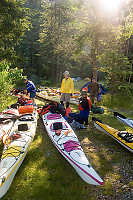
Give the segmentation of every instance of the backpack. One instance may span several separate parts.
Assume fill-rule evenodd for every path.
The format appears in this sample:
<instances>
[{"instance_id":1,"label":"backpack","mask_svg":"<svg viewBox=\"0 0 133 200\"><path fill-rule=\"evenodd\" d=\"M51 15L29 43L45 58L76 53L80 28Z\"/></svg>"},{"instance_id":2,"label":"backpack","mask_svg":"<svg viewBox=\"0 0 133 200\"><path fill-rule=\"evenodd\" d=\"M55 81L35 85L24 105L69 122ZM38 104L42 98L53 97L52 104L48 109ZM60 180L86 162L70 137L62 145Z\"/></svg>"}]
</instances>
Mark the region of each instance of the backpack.
<instances>
[{"instance_id":1,"label":"backpack","mask_svg":"<svg viewBox=\"0 0 133 200\"><path fill-rule=\"evenodd\" d=\"M100 107L99 107L92 105L91 112L92 110L93 114L103 114L104 112L104 108Z\"/></svg>"}]
</instances>

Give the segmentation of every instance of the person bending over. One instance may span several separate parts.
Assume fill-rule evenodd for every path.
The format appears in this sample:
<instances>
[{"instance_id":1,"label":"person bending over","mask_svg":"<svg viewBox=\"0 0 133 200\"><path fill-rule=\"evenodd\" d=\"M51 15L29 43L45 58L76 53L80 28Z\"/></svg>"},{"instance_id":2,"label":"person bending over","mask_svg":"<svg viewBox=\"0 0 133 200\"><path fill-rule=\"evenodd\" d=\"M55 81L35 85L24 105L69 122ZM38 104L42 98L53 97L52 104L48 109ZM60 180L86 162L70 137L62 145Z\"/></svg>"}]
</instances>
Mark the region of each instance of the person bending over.
<instances>
[{"instance_id":1,"label":"person bending over","mask_svg":"<svg viewBox=\"0 0 133 200\"><path fill-rule=\"evenodd\" d=\"M26 84L27 96L28 94L33 101L34 103L34 99L36 95L36 88L33 82L27 79L24 79L24 83Z\"/></svg>"}]
</instances>

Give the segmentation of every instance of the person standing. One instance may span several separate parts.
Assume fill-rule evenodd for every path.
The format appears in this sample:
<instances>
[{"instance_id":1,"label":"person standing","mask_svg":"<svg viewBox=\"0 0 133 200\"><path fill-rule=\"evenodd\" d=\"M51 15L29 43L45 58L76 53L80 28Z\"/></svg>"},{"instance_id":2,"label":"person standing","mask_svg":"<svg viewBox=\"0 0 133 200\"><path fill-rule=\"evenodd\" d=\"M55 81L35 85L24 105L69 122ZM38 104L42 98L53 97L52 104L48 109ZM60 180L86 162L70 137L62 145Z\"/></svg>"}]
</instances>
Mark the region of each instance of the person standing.
<instances>
[{"instance_id":1,"label":"person standing","mask_svg":"<svg viewBox=\"0 0 133 200\"><path fill-rule=\"evenodd\" d=\"M66 109L69 108L70 98L74 92L74 85L73 81L70 77L70 73L67 71L65 71L64 74L64 79L62 80L61 87L61 94L60 103L64 105L64 101L66 105Z\"/></svg>"},{"instance_id":2,"label":"person standing","mask_svg":"<svg viewBox=\"0 0 133 200\"><path fill-rule=\"evenodd\" d=\"M24 79L24 83L26 84L27 96L28 94L33 101L34 104L34 99L36 95L36 88L33 82L27 79Z\"/></svg>"},{"instance_id":3,"label":"person standing","mask_svg":"<svg viewBox=\"0 0 133 200\"><path fill-rule=\"evenodd\" d=\"M91 79L91 83L88 85L88 89L90 89L90 94L91 102L95 104L97 100L98 95L100 91L100 88L98 83L97 83L95 78L94 77Z\"/></svg>"}]
</instances>

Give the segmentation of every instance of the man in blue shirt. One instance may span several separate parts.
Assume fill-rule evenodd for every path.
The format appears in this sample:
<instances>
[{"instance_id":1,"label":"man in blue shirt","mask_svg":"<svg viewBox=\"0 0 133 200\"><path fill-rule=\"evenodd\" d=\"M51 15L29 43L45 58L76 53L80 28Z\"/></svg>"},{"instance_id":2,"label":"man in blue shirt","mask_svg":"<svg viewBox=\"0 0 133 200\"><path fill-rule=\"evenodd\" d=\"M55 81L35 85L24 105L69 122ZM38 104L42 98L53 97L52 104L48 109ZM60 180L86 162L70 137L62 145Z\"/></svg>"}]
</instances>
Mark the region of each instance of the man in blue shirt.
<instances>
[{"instance_id":1,"label":"man in blue shirt","mask_svg":"<svg viewBox=\"0 0 133 200\"><path fill-rule=\"evenodd\" d=\"M34 99L36 95L36 88L33 82L27 79L24 79L24 83L26 84L27 96L28 94L33 101L34 103Z\"/></svg>"}]
</instances>

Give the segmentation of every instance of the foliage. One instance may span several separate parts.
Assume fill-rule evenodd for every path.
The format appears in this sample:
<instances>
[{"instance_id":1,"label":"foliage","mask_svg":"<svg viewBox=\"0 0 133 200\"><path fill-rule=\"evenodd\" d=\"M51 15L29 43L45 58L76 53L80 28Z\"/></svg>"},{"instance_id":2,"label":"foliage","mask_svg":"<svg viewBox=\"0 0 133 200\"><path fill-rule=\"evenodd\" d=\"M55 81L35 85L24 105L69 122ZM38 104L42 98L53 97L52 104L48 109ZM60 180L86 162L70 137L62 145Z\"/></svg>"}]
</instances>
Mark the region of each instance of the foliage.
<instances>
[{"instance_id":1,"label":"foliage","mask_svg":"<svg viewBox=\"0 0 133 200\"><path fill-rule=\"evenodd\" d=\"M26 15L26 11L23 6L23 1L1 0L0 3L0 58L5 59L11 62L12 63L16 63L16 62L18 58L15 51L15 47L19 44L20 40L23 35L25 31L28 27L28 19Z\"/></svg>"},{"instance_id":2,"label":"foliage","mask_svg":"<svg viewBox=\"0 0 133 200\"><path fill-rule=\"evenodd\" d=\"M26 0L24 6L28 11L27 15L30 24L29 29L26 30L22 39L20 45L17 46L17 52L18 52L21 59L20 58L19 64L23 66L24 72L24 74L28 76L29 77L33 74L38 76L38 79L41 74L42 68L40 57L40 45L39 41L40 25L40 20L41 6L41 2L45 3L43 2L45 1L38 0L34 1L28 0Z\"/></svg>"},{"instance_id":3,"label":"foliage","mask_svg":"<svg viewBox=\"0 0 133 200\"><path fill-rule=\"evenodd\" d=\"M120 87L120 82L128 87L128 82L130 82L132 75L132 63L129 61L127 53L127 41L133 33L132 18L132 12L129 13L123 18L124 8L117 18L112 18L114 17L108 18L102 13L96 3L98 1L88 1L88 3L82 5L82 9L80 9L81 14L79 18L80 24L82 24L82 29L81 33L78 38L77 42L79 43L79 51L77 55L80 59L83 52L87 54L88 50L88 59L90 63L93 67L93 74L96 78L97 74L97 71L102 71L106 73L106 79L110 85L112 91L117 91ZM86 28L83 28L86 24ZM88 14L88 9L90 11ZM87 20L85 20L88 19L88 23ZM119 18L119 24L118 20Z\"/></svg>"},{"instance_id":4,"label":"foliage","mask_svg":"<svg viewBox=\"0 0 133 200\"><path fill-rule=\"evenodd\" d=\"M40 80L40 85L43 86L51 86L52 84L53 83L49 80Z\"/></svg>"},{"instance_id":5,"label":"foliage","mask_svg":"<svg viewBox=\"0 0 133 200\"><path fill-rule=\"evenodd\" d=\"M3 95L4 91L6 94L9 89L9 92L12 86L12 81L13 80L9 79L9 67L8 63L7 63L4 61L0 63L0 70L1 68L0 73L0 91Z\"/></svg>"},{"instance_id":6,"label":"foliage","mask_svg":"<svg viewBox=\"0 0 133 200\"><path fill-rule=\"evenodd\" d=\"M16 68L14 69L16 70L10 69L10 65L12 65L5 60L0 62L0 100L1 104L0 109L3 109L8 102L10 101L11 97L10 98L10 93L14 86L15 87L20 80L21 82L22 76L23 78L22 74L22 70L20 70Z\"/></svg>"},{"instance_id":7,"label":"foliage","mask_svg":"<svg viewBox=\"0 0 133 200\"><path fill-rule=\"evenodd\" d=\"M108 82L108 86L109 84L111 90L114 91L121 90L122 87L123 89L122 91L126 93L129 93L130 89L130 84L129 86L130 79L133 73L132 70L132 66L127 57L123 54L118 52L118 50L114 48L115 49L105 50L104 53L100 56L99 57L99 62L100 62L102 66L98 69L101 69L99 70L106 73L106 81ZM124 90L125 87L125 92Z\"/></svg>"},{"instance_id":8,"label":"foliage","mask_svg":"<svg viewBox=\"0 0 133 200\"><path fill-rule=\"evenodd\" d=\"M113 92L121 89L119 88L127 88L123 91L131 91L127 84L130 83L132 79L132 58L131 54L128 50L127 42L132 34L133 30L132 9L128 9L128 5L125 4L119 13L119 16L108 16L103 12L98 0L91 1L91 0L84 1L70 0L59 1L40 0L32 1L28 0L22 1L8 1L2 0L0 4L1 5L0 12L2 16L0 22L1 33L0 46L2 50L2 58L6 57L14 63L18 60L18 65L23 66L24 74L30 77L33 75L37 76L36 80L43 79L51 83L55 81L57 85L61 82L62 76L64 70L69 70L72 77L79 76L83 78L94 75L95 77L103 71L102 76L102 81L105 77ZM9 8L10 11L8 15L6 8ZM6 10L5 14L2 15L3 10ZM4 28L10 23L7 29ZM17 51L17 57L15 52L15 51Z\"/></svg>"},{"instance_id":9,"label":"foliage","mask_svg":"<svg viewBox=\"0 0 133 200\"><path fill-rule=\"evenodd\" d=\"M0 93L1 111L14 100L10 95L10 90L17 85L22 83L23 73L42 85L50 85L54 82L60 84L63 70L69 70L72 76L90 77L92 73L96 76L99 71L103 73L111 92L103 96L102 102L99 104L105 107L105 115L95 115L100 119L119 130L128 129L116 121L113 116L112 110L120 111L128 117L132 117L133 113L132 95L133 87L132 79L133 75L133 69L132 65L133 57L132 51L129 52L128 42L133 33L133 8L131 0L130 6L125 4L118 16L113 16L103 12L102 11L98 0L44 0L27 0L23 1L15 0L0 0ZM59 155L47 136L44 132L44 128L40 120L36 136L27 156L14 180L10 189L3 199L19 200L24 199L40 200L45 198L49 200L60 199L69 200L100 199L98 198L113 199L117 198L120 199L124 191L120 189L127 187L128 191L133 187L131 172L127 170L123 163L128 167L129 162L132 158L131 154L107 135L101 133L94 128L91 121L92 113L90 113L90 126L87 130L76 132L79 139L88 158L104 180L105 184L102 188L89 185L82 181L64 159ZM80 82L78 82L77 89L80 89ZM20 68L15 66L23 66L23 72ZM72 111L77 111L76 107ZM130 178L127 179L128 173ZM84 79L81 85L83 85Z\"/></svg>"},{"instance_id":10,"label":"foliage","mask_svg":"<svg viewBox=\"0 0 133 200\"><path fill-rule=\"evenodd\" d=\"M13 69L12 67L9 71L9 73L8 78L13 81L11 82L16 85L14 86L19 86L17 85L21 84L22 78L23 80L23 75L22 74L23 70L22 69L18 69L17 67Z\"/></svg>"},{"instance_id":11,"label":"foliage","mask_svg":"<svg viewBox=\"0 0 133 200\"><path fill-rule=\"evenodd\" d=\"M72 65L71 62L72 62L70 57L71 57L72 52L75 47L74 40L74 28L72 28L73 24L75 26L73 21L74 13L76 12L73 8L71 4L71 1L66 1L58 2L49 3L47 0L43 8L43 10L41 18L42 20L40 36L41 50L41 55L42 59L41 59L44 63L45 71L47 78L49 73L51 74L53 80L55 79L56 82L60 81L61 79L62 74L65 69L71 69Z\"/></svg>"}]
</instances>

